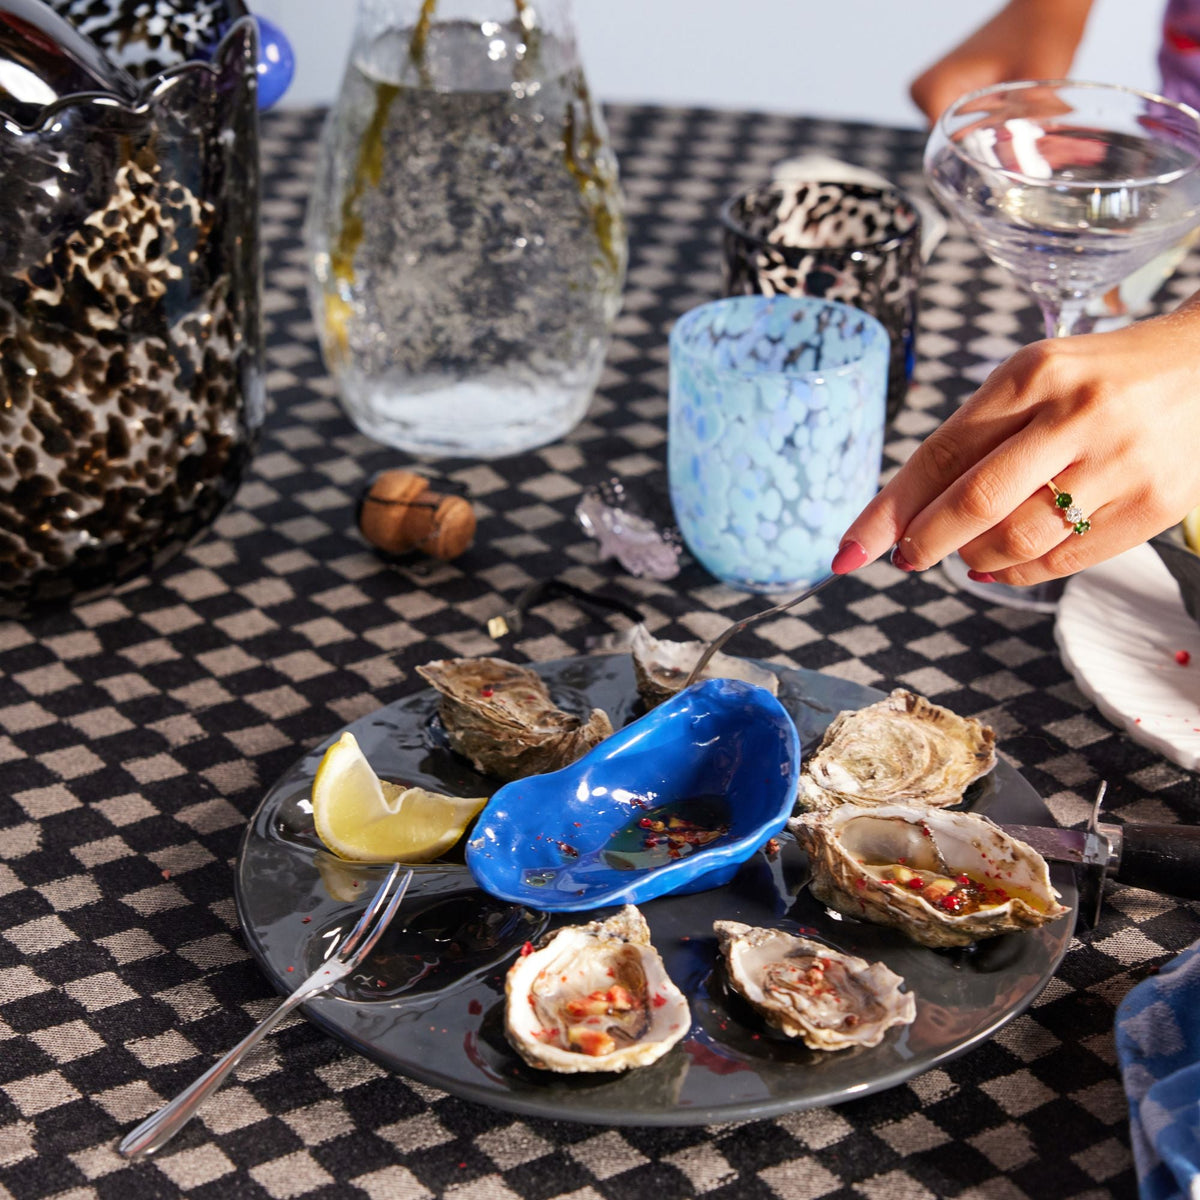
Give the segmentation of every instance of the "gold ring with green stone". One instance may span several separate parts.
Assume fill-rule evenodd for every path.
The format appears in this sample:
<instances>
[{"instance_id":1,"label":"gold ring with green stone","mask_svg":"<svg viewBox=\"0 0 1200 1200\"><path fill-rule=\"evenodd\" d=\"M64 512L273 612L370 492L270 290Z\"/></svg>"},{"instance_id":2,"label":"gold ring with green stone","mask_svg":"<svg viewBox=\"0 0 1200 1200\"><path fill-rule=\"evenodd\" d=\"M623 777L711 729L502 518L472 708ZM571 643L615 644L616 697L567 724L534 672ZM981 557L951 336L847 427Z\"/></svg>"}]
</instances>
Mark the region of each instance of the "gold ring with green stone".
<instances>
[{"instance_id":1,"label":"gold ring with green stone","mask_svg":"<svg viewBox=\"0 0 1200 1200\"><path fill-rule=\"evenodd\" d=\"M1046 485L1054 494L1056 507L1061 511L1066 524L1074 533L1081 536L1089 531L1091 527L1091 523L1079 506L1075 504L1071 495L1059 489L1052 478Z\"/></svg>"}]
</instances>

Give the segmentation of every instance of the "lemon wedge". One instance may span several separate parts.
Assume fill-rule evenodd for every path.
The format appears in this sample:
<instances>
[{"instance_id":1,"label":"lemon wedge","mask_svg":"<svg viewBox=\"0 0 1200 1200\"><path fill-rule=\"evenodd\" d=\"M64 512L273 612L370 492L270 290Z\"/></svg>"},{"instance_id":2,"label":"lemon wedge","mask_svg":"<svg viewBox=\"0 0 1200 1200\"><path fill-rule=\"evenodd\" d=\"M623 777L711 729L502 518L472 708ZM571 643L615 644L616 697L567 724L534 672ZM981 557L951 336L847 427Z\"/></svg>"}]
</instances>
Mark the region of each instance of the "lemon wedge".
<instances>
[{"instance_id":1,"label":"lemon wedge","mask_svg":"<svg viewBox=\"0 0 1200 1200\"><path fill-rule=\"evenodd\" d=\"M1200 506L1196 506L1183 518L1182 527L1184 539L1188 547L1195 552L1200 553Z\"/></svg>"},{"instance_id":2,"label":"lemon wedge","mask_svg":"<svg viewBox=\"0 0 1200 1200\"><path fill-rule=\"evenodd\" d=\"M314 779L311 797L316 833L327 848L339 857L356 861L427 863L446 851L462 836L468 823L486 805L486 798L462 798L443 795L417 787L406 787L380 780L367 760L353 735L346 732L325 752Z\"/></svg>"}]
</instances>

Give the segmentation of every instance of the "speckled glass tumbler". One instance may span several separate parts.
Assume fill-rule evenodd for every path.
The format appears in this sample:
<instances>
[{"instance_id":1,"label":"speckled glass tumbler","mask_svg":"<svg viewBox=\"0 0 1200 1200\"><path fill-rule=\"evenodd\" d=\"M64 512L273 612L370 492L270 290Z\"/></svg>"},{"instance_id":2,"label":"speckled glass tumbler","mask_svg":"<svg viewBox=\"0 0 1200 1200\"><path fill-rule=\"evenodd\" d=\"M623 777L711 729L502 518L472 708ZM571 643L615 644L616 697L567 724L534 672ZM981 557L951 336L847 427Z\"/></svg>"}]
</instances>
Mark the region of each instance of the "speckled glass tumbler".
<instances>
[{"instance_id":1,"label":"speckled glass tumbler","mask_svg":"<svg viewBox=\"0 0 1200 1200\"><path fill-rule=\"evenodd\" d=\"M717 300L686 313L671 330L668 459L671 499L682 534L695 557L716 577L737 588L764 593L798 590L827 574L842 533L878 488L890 341L878 320L848 305L804 298L747 296Z\"/></svg>"}]
</instances>

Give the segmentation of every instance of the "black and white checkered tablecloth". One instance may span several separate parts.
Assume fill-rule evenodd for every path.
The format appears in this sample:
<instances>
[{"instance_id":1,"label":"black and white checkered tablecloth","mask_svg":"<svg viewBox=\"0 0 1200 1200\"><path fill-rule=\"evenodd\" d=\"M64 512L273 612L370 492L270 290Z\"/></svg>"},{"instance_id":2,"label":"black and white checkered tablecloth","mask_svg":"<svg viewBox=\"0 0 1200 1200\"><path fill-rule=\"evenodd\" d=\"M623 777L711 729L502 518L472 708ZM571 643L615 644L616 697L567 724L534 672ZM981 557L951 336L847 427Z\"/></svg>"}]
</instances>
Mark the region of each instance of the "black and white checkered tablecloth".
<instances>
[{"instance_id":1,"label":"black and white checkered tablecloth","mask_svg":"<svg viewBox=\"0 0 1200 1200\"><path fill-rule=\"evenodd\" d=\"M475 548L453 564L397 569L372 555L354 532L354 499L366 475L399 459L356 433L341 413L318 356L307 306L301 225L318 127L317 114L274 114L264 124L266 298L272 411L253 471L213 533L153 579L81 608L0 631L0 1200L187 1197L589 1200L647 1197L1032 1200L1134 1195L1129 1140L1112 1036L1114 1006L1140 977L1200 935L1198 907L1114 887L1099 928L1074 946L1036 1005L983 1046L900 1087L838 1107L734 1126L639 1131L514 1118L389 1074L297 1018L274 1035L194 1124L153 1161L129 1167L114 1153L117 1136L188 1082L247 1031L277 999L242 945L231 891L238 838L264 790L301 752L345 723L420 685L413 666L432 657L497 652L484 627L529 582L554 576L635 604L665 637L708 636L758 602L716 584L693 564L669 585L635 580L603 561L571 517L580 490L612 473L657 479L664 465L668 327L685 310L718 294L718 203L739 186L761 181L773 161L810 149L833 153L919 188L919 133L827 122L698 111L622 108L610 114L632 218L632 266L608 366L588 419L564 442L505 462L448 467L473 496L482 521ZM1123 818L1192 822L1200 805L1195 778L1114 731L1070 681L1053 646L1051 619L992 607L956 592L937 570L915 578L877 564L804 610L743 635L739 650L885 687L900 683L995 726L1003 749L1066 824L1081 822L1098 778L1110 779L1111 808ZM960 235L940 246L924 283L917 384L886 453L896 463L1001 358L1038 333L1034 310ZM558 601L537 609L502 654L539 660L580 653L596 625ZM1195 262L1170 287L1179 296L1195 288Z\"/></svg>"}]
</instances>

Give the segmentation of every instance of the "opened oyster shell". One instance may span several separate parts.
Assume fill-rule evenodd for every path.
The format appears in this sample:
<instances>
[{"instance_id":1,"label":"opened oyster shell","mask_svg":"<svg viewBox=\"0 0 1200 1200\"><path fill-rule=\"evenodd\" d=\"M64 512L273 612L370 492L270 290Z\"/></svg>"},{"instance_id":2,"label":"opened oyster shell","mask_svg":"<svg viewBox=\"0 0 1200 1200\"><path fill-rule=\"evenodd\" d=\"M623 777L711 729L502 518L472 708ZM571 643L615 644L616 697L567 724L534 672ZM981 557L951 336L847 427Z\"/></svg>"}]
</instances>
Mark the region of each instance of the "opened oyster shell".
<instances>
[{"instance_id":1,"label":"opened oyster shell","mask_svg":"<svg viewBox=\"0 0 1200 1200\"><path fill-rule=\"evenodd\" d=\"M565 1073L621 1071L655 1062L688 1032L691 1019L687 1001L668 975L657 951L651 946L648 926L638 908L629 904L608 920L559 929L537 949L518 958L507 974L505 1025L507 1040L530 1066Z\"/></svg>"},{"instance_id":2,"label":"opened oyster shell","mask_svg":"<svg viewBox=\"0 0 1200 1200\"><path fill-rule=\"evenodd\" d=\"M419 674L440 693L439 712L452 748L467 757L480 772L508 780L554 771L574 761L614 732L608 715L594 708L586 722L554 706L545 683L534 670L494 658L484 657L433 661L417 668Z\"/></svg>"},{"instance_id":3,"label":"opened oyster shell","mask_svg":"<svg viewBox=\"0 0 1200 1200\"><path fill-rule=\"evenodd\" d=\"M862 709L842 712L830 724L815 755L804 763L797 802L801 808L819 811L841 804L907 804L933 808L958 804L967 786L993 769L996 763L995 732L974 718L964 718L909 691L897 688L885 699Z\"/></svg>"},{"instance_id":4,"label":"opened oyster shell","mask_svg":"<svg viewBox=\"0 0 1200 1200\"><path fill-rule=\"evenodd\" d=\"M715 921L713 927L726 960L728 978L736 990L774 1027L791 1037L799 1037L813 1050L841 1050L857 1045L876 1046L891 1026L911 1024L916 1014L915 997L899 990L904 980L884 965L836 951L824 944L777 929L757 928L730 921Z\"/></svg>"},{"instance_id":5,"label":"opened oyster shell","mask_svg":"<svg viewBox=\"0 0 1200 1200\"><path fill-rule=\"evenodd\" d=\"M1043 925L1071 911L1060 904L1043 857L980 814L900 806L865 807L844 804L826 813L809 813L789 821L789 827L808 854L812 876L810 890L816 898L846 915L899 928L918 943L935 947L965 945L982 938Z\"/></svg>"},{"instance_id":6,"label":"opened oyster shell","mask_svg":"<svg viewBox=\"0 0 1200 1200\"><path fill-rule=\"evenodd\" d=\"M680 691L708 643L700 641L683 642L657 639L650 634L642 624L632 630L631 653L639 695L648 707L653 707ZM764 688L774 695L778 692L779 679L773 672L742 659L718 652L706 666L701 678L729 678L741 680Z\"/></svg>"}]
</instances>

